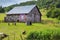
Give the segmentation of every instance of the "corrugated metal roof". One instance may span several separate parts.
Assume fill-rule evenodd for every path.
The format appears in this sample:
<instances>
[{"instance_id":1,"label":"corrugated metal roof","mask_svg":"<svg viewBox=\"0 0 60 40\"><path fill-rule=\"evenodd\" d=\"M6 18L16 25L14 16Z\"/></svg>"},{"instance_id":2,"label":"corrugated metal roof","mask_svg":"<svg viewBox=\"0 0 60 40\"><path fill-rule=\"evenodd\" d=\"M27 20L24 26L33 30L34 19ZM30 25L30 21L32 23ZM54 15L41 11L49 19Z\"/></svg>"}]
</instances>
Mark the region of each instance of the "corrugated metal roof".
<instances>
[{"instance_id":1,"label":"corrugated metal roof","mask_svg":"<svg viewBox=\"0 0 60 40\"><path fill-rule=\"evenodd\" d=\"M28 13L37 5L30 5L26 6L19 6L14 8L7 13L8 14L23 14Z\"/></svg>"}]
</instances>

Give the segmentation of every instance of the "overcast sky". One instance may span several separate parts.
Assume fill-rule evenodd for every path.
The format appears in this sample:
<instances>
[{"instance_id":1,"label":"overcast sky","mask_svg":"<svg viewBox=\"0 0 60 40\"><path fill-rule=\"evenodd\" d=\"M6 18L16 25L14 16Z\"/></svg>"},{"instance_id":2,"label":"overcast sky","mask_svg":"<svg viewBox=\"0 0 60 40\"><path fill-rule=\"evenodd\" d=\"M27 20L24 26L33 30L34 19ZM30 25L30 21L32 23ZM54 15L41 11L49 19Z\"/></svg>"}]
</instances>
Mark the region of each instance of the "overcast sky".
<instances>
[{"instance_id":1,"label":"overcast sky","mask_svg":"<svg viewBox=\"0 0 60 40\"><path fill-rule=\"evenodd\" d=\"M14 4L18 4L22 2L31 1L33 0L0 0L0 6L4 6L2 7L8 6Z\"/></svg>"}]
</instances>

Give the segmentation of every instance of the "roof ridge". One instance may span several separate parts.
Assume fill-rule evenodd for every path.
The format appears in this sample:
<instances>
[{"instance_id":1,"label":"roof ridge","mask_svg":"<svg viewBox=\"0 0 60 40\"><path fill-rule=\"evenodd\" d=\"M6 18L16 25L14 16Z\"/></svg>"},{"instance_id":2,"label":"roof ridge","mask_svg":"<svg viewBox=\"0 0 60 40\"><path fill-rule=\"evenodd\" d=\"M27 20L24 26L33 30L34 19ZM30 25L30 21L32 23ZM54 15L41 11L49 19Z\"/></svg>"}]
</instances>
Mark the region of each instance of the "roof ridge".
<instances>
[{"instance_id":1,"label":"roof ridge","mask_svg":"<svg viewBox=\"0 0 60 40\"><path fill-rule=\"evenodd\" d=\"M23 6L17 6L15 7L19 7L30 6L37 6L35 5L25 5Z\"/></svg>"}]
</instances>

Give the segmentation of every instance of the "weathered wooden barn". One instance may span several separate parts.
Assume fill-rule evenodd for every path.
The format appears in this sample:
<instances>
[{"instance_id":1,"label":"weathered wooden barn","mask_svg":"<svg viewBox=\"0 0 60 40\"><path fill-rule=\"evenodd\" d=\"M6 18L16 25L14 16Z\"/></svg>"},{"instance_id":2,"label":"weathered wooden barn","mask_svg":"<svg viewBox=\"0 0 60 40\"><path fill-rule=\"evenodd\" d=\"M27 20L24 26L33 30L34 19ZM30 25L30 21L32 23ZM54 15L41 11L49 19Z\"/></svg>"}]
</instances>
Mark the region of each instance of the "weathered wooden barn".
<instances>
[{"instance_id":1,"label":"weathered wooden barn","mask_svg":"<svg viewBox=\"0 0 60 40\"><path fill-rule=\"evenodd\" d=\"M41 22L41 15L42 15L37 6L35 5L29 5L27 6L21 6L15 7L7 13L6 14L6 18L5 16L4 21L9 22L17 21L20 22L24 22L28 21L35 22Z\"/></svg>"}]
</instances>

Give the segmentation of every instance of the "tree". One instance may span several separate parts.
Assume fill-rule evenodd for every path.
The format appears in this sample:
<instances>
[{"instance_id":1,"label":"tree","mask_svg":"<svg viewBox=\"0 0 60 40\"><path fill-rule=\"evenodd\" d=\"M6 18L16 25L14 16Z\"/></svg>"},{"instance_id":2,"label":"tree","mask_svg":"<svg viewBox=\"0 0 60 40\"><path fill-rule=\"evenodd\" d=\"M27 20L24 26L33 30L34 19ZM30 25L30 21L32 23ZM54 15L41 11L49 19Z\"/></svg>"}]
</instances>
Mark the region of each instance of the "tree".
<instances>
[{"instance_id":1,"label":"tree","mask_svg":"<svg viewBox=\"0 0 60 40\"><path fill-rule=\"evenodd\" d=\"M5 12L4 9L4 7L3 9L1 5L0 7L0 13L4 13Z\"/></svg>"}]
</instances>

